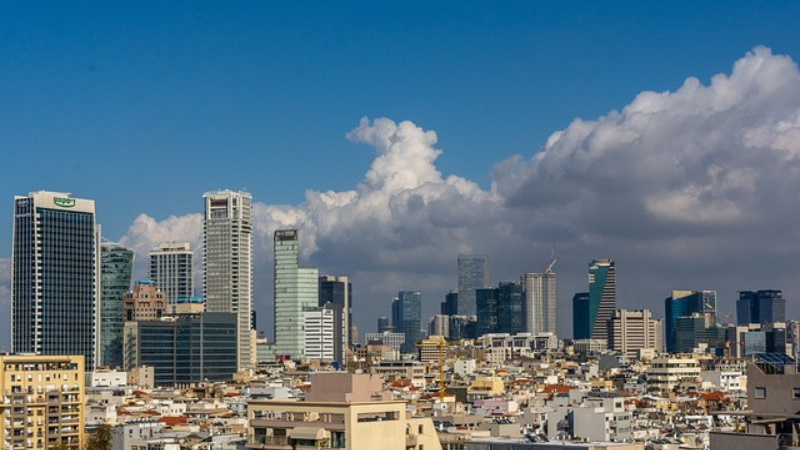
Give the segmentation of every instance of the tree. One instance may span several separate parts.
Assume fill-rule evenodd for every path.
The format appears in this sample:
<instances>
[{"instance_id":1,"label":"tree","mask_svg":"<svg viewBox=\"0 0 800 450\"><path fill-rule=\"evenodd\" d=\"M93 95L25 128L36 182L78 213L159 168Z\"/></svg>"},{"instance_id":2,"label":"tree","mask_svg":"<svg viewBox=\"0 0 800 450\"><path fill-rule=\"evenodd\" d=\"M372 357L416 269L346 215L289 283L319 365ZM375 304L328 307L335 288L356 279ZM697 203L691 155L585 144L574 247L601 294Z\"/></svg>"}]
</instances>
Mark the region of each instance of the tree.
<instances>
[{"instance_id":1,"label":"tree","mask_svg":"<svg viewBox=\"0 0 800 450\"><path fill-rule=\"evenodd\" d=\"M86 450L111 450L111 427L106 424L102 424L95 429L91 434L87 443Z\"/></svg>"}]
</instances>

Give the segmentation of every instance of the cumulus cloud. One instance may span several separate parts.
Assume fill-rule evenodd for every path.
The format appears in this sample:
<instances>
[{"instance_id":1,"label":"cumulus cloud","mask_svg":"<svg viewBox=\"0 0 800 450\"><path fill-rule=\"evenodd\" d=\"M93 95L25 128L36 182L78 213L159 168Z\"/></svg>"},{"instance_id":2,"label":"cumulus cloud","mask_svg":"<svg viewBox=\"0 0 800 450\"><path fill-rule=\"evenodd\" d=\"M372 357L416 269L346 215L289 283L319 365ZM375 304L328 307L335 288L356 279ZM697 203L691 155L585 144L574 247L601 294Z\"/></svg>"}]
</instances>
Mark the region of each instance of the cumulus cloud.
<instances>
[{"instance_id":1,"label":"cumulus cloud","mask_svg":"<svg viewBox=\"0 0 800 450\"><path fill-rule=\"evenodd\" d=\"M783 288L788 298L800 290L793 268L798 239L794 224L800 215L796 193L800 186L800 73L792 60L759 46L735 63L730 74L718 74L707 84L690 77L674 92L642 92L626 106L594 120L578 119L550 136L543 147L528 157L517 155L496 164L490 190L467 179L442 173L437 167L437 135L409 121L364 118L346 139L374 148L375 157L364 178L349 191L306 191L304 203L293 205L254 204L256 305L261 317L269 315L271 296L271 235L277 228L299 227L301 234L302 259L326 272L350 276L355 282L358 323L371 331L376 316L389 314L389 301L398 289L421 289L425 294L426 312L434 312L444 293L456 285L455 260L457 252L491 252L494 282L514 279L524 272L541 270L552 242L559 247L560 329L569 336L571 295L586 288L586 265L592 257L610 257L617 260L620 304L626 307L651 307L661 316L661 302L673 288L717 289L729 309L736 289ZM158 222L145 215L139 216L121 242L138 250L140 263L148 250L162 240L201 242L202 218L197 213Z\"/></svg>"}]
</instances>

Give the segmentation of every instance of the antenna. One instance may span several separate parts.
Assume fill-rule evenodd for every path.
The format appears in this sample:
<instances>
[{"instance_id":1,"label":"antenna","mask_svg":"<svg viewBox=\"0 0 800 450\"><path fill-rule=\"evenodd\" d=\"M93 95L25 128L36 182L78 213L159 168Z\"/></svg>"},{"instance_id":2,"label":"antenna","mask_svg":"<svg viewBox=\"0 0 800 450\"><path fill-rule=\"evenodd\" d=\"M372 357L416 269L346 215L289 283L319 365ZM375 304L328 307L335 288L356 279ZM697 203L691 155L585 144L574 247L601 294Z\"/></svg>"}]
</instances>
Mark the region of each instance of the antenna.
<instances>
[{"instance_id":1,"label":"antenna","mask_svg":"<svg viewBox=\"0 0 800 450\"><path fill-rule=\"evenodd\" d=\"M552 273L552 269L555 264L557 261L556 251L556 247L555 244L553 244L549 261L543 273Z\"/></svg>"}]
</instances>

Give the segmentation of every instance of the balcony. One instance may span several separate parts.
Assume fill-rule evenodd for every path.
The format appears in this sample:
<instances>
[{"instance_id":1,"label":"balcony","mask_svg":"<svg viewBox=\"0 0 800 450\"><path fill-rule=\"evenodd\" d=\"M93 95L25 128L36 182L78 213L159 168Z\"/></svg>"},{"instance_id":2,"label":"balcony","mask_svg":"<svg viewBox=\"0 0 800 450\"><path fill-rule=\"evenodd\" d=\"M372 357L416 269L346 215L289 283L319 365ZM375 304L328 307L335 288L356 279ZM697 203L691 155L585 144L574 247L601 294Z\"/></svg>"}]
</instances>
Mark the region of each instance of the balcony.
<instances>
[{"instance_id":1,"label":"balcony","mask_svg":"<svg viewBox=\"0 0 800 450\"><path fill-rule=\"evenodd\" d=\"M266 437L259 439L259 442L246 443L246 448L250 449L279 450L291 450L295 448L289 442L289 438L285 436L280 437Z\"/></svg>"}]
</instances>

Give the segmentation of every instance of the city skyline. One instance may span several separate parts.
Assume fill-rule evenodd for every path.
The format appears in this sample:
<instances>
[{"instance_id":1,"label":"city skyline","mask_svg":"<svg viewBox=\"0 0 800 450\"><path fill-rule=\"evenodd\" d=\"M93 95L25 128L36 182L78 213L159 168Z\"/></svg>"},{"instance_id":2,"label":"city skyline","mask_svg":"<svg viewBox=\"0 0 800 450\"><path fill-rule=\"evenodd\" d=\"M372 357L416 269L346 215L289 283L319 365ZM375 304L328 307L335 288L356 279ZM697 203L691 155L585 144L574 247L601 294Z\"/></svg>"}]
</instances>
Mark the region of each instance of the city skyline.
<instances>
[{"instance_id":1,"label":"city skyline","mask_svg":"<svg viewBox=\"0 0 800 450\"><path fill-rule=\"evenodd\" d=\"M794 276L797 233L792 226L800 212L795 203L800 94L799 49L794 33L799 5L732 3L725 6L684 4L655 8L644 5L522 5L494 8L489 15L471 5L455 12L445 6L384 6L385 15L325 6L311 12L298 6L250 7L224 12L204 4L188 12L176 5L129 15L112 8L13 6L0 20L6 34L0 55L9 65L0 78L0 143L4 153L2 199L48 188L95 200L104 238L136 251L133 280L146 278L147 253L162 242L188 242L196 252L202 250L202 192L219 188L244 189L253 195L253 301L261 331L272 329L272 231L293 228L302 233L301 260L323 271L350 277L358 296L354 320L362 332L371 331L396 292L411 289L423 292L423 320L435 313L447 292L455 289L453 265L458 253L486 252L492 259L492 283L517 280L521 273L538 271L553 242L559 247L558 305L559 335L570 336L571 295L585 290L585 264L598 256L613 258L618 264L617 308L648 308L660 315L663 299L676 289L716 289L721 314L733 314L738 290L780 289L787 300L787 318L800 317L800 283ZM0 290L0 315L10 317L11 218L0 221ZM141 167L169 173L135 187L115 179ZM7 332L0 339L0 348L11 349ZM30 154L37 158L36 170L28 170Z\"/></svg>"}]
</instances>

